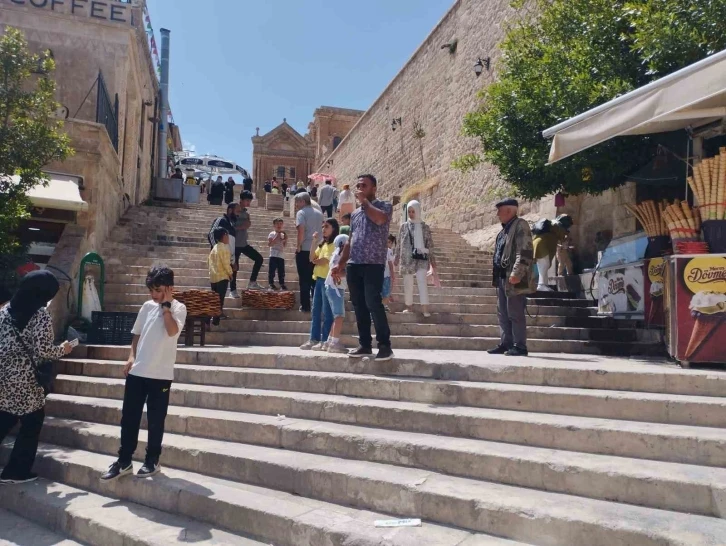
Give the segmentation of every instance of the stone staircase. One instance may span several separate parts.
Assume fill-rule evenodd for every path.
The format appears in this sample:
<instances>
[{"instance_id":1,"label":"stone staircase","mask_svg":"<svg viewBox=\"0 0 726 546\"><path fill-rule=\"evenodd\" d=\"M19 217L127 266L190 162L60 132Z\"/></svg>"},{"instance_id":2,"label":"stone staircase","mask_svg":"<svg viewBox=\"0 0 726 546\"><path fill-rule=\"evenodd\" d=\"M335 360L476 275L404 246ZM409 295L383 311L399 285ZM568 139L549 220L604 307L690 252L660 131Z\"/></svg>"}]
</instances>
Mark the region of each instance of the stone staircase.
<instances>
[{"instance_id":1,"label":"stone staircase","mask_svg":"<svg viewBox=\"0 0 726 546\"><path fill-rule=\"evenodd\" d=\"M686 370L653 362L588 356L517 359L465 351L403 351L391 362L354 361L339 355L312 354L281 347L180 349L164 439L163 473L150 480L123 479L110 484L99 482L99 472L113 461L117 449L127 347L80 347L61 364L55 392L49 398L36 469L44 478L29 485L3 488L0 501L0 544L56 544L12 540L13 530L71 537L61 544L199 544L303 546L435 545L440 546L713 546L726 544L726 431L726 373ZM373 522L393 518L422 518L422 527L378 529ZM0 460L8 457L9 445L0 447ZM136 455L143 457L145 431Z\"/></svg>"},{"instance_id":2,"label":"stone staircase","mask_svg":"<svg viewBox=\"0 0 726 546\"><path fill-rule=\"evenodd\" d=\"M220 213L221 207L183 206L157 206L133 208L123 219L102 252L107 264L106 310L136 312L149 295L144 283L150 265L164 263L174 269L178 289L208 288L208 270L206 260L209 250L206 235L212 222ZM430 289L432 317L426 318L420 313L390 315L393 349L425 349L484 350L497 344L499 336L496 313L496 291L491 286L491 256L472 248L457 234L444 230L433 230L443 289ZM530 351L628 355L662 353L660 332L644 329L635 321L617 321L597 316L593 301L570 298L567 294L544 294L529 300L529 347ZM230 319L207 335L210 344L225 345L298 346L308 340L309 316L296 312L260 311L242 308L240 300L227 298L225 309ZM251 208L250 242L267 258L267 236L272 228L272 219L281 213ZM353 348L357 335L352 307L349 302L343 341ZM287 287L298 291L293 248L288 248L286 258ZM242 256L240 267L241 287L245 287L253 264ZM396 301L391 307L394 312L403 309L402 283L398 281L394 289ZM258 279L265 286L267 278L267 261ZM286 217L286 230L294 232L294 221Z\"/></svg>"},{"instance_id":3,"label":"stone staircase","mask_svg":"<svg viewBox=\"0 0 726 546\"><path fill-rule=\"evenodd\" d=\"M298 312L247 311L228 298L230 319L210 335L212 346L179 349L161 462L164 471L148 481L128 477L109 484L98 480L118 449L127 347L81 346L60 363L54 393L49 396L36 469L43 477L35 483L3 488L0 497L0 545L162 545L192 543L200 545L353 546L724 546L726 537L726 374L715 370L684 370L656 359L603 357L591 351L645 352L654 342L634 322L621 329L595 316L589 302L551 295L530 305L533 350L543 353L527 358L492 356L480 351L495 342L495 303L488 281L490 258L467 247L454 233L435 232L445 287L434 292L434 318L390 314L397 358L385 363L298 350L307 328ZM136 312L149 295L142 283L149 265L165 262L175 269L179 287L206 287L206 246L198 232L205 232L215 213L204 207L168 208L158 206L135 209L124 218L104 252L108 265L107 303L111 310ZM274 214L254 209L252 242L260 248ZM376 528L376 520L421 518L421 527ZM0 445L0 464L8 457L12 438ZM136 461L143 459L146 435L143 429ZM348 342L353 343L354 323L347 323Z\"/></svg>"}]
</instances>

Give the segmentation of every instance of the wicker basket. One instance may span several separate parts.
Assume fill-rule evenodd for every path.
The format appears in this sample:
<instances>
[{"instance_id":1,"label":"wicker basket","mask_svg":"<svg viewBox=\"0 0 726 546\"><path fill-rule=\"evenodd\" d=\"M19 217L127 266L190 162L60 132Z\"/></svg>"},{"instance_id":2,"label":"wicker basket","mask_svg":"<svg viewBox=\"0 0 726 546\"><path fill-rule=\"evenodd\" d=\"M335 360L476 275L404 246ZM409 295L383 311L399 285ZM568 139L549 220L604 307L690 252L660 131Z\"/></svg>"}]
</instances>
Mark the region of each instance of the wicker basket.
<instances>
[{"instance_id":1,"label":"wicker basket","mask_svg":"<svg viewBox=\"0 0 726 546\"><path fill-rule=\"evenodd\" d=\"M190 317L218 317L221 313L219 295L211 290L190 290L182 292L175 292L173 297L187 307L187 315Z\"/></svg>"},{"instance_id":2,"label":"wicker basket","mask_svg":"<svg viewBox=\"0 0 726 546\"><path fill-rule=\"evenodd\" d=\"M242 295L242 306L256 309L277 309L290 310L294 308L295 304L295 293L288 291L265 291L245 290Z\"/></svg>"}]
</instances>

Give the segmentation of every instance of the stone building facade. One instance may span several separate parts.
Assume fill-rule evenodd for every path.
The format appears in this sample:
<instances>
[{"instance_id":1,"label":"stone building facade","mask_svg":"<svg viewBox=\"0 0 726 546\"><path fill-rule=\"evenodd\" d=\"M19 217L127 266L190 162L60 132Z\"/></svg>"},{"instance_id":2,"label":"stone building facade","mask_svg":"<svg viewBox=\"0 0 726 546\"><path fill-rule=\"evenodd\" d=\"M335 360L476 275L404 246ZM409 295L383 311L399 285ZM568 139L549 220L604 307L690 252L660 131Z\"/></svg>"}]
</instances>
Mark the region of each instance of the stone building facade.
<instances>
[{"instance_id":1,"label":"stone building facade","mask_svg":"<svg viewBox=\"0 0 726 546\"><path fill-rule=\"evenodd\" d=\"M315 156L314 165L317 170L323 171L328 167L325 163L329 154L338 146L363 115L365 111L323 106L315 110L313 119L308 128L308 137L315 143Z\"/></svg>"},{"instance_id":2,"label":"stone building facade","mask_svg":"<svg viewBox=\"0 0 726 546\"><path fill-rule=\"evenodd\" d=\"M88 205L87 211L77 213L75 220L66 226L48 263L75 277L81 257L90 251L99 251L111 230L128 208L149 198L156 170L159 87L143 23L143 1L127 2L108 0L104 2L50 2L18 0L4 1L0 2L0 32L11 26L23 32L32 51L38 53L50 50L56 64L57 99L66 115L65 130L69 135L75 154L64 162L48 165L46 170L82 177L81 197Z\"/></svg>"},{"instance_id":3,"label":"stone building facade","mask_svg":"<svg viewBox=\"0 0 726 546\"><path fill-rule=\"evenodd\" d=\"M276 177L280 182L285 181L289 184L293 181L306 181L308 176L314 172L314 144L312 140L303 136L283 119L283 123L264 135L259 135L259 128L257 135L252 137L253 147L253 177L256 192L260 192L265 181Z\"/></svg>"}]
</instances>

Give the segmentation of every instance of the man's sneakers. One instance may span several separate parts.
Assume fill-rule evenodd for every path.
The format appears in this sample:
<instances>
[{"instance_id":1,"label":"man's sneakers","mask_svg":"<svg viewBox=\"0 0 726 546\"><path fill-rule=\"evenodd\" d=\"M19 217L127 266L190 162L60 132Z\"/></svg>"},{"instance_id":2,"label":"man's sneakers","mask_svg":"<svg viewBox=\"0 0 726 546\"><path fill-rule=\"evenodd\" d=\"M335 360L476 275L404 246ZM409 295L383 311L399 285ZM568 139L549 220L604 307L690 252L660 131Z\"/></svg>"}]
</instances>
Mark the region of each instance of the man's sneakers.
<instances>
[{"instance_id":1,"label":"man's sneakers","mask_svg":"<svg viewBox=\"0 0 726 546\"><path fill-rule=\"evenodd\" d=\"M161 468L158 462L146 461L142 467L141 467L136 475L137 478L148 478L154 476L160 472Z\"/></svg>"},{"instance_id":2,"label":"man's sneakers","mask_svg":"<svg viewBox=\"0 0 726 546\"><path fill-rule=\"evenodd\" d=\"M34 473L30 473L26 476L22 477L13 476L1 477L0 480L0 485L9 485L22 484L32 482L38 480L38 475Z\"/></svg>"},{"instance_id":3,"label":"man's sneakers","mask_svg":"<svg viewBox=\"0 0 726 546\"><path fill-rule=\"evenodd\" d=\"M103 481L114 481L123 476L129 474L133 473L133 466L131 462L126 465L124 465L118 460L111 464L106 472L99 478Z\"/></svg>"},{"instance_id":4,"label":"man's sneakers","mask_svg":"<svg viewBox=\"0 0 726 546\"><path fill-rule=\"evenodd\" d=\"M317 344L311 340L309 340L307 341L299 347L302 350L311 350Z\"/></svg>"},{"instance_id":5,"label":"man's sneakers","mask_svg":"<svg viewBox=\"0 0 726 546\"><path fill-rule=\"evenodd\" d=\"M310 349L313 351L318 351L327 352L328 348L328 343L326 342L320 342L316 344Z\"/></svg>"},{"instance_id":6,"label":"man's sneakers","mask_svg":"<svg viewBox=\"0 0 726 546\"><path fill-rule=\"evenodd\" d=\"M288 289L285 284L281 284L280 287L281 290L284 291L288 291Z\"/></svg>"},{"instance_id":7,"label":"man's sneakers","mask_svg":"<svg viewBox=\"0 0 726 546\"><path fill-rule=\"evenodd\" d=\"M248 285L248 290L264 290L263 288L258 282L254 281L250 281Z\"/></svg>"},{"instance_id":8,"label":"man's sneakers","mask_svg":"<svg viewBox=\"0 0 726 546\"><path fill-rule=\"evenodd\" d=\"M385 361L391 360L394 355L392 350L390 346L383 345L378 347L379 349L375 359L376 362Z\"/></svg>"},{"instance_id":9,"label":"man's sneakers","mask_svg":"<svg viewBox=\"0 0 726 546\"><path fill-rule=\"evenodd\" d=\"M268 289L268 290L273 291L278 291L278 289L277 287L274 283L270 283Z\"/></svg>"},{"instance_id":10,"label":"man's sneakers","mask_svg":"<svg viewBox=\"0 0 726 546\"><path fill-rule=\"evenodd\" d=\"M359 347L348 352L348 356L351 358L362 358L372 356L372 348L368 347L359 346Z\"/></svg>"},{"instance_id":11,"label":"man's sneakers","mask_svg":"<svg viewBox=\"0 0 726 546\"><path fill-rule=\"evenodd\" d=\"M487 351L488 354L494 354L492 355L501 354L505 354L509 349L508 345L500 344L494 348Z\"/></svg>"},{"instance_id":12,"label":"man's sneakers","mask_svg":"<svg viewBox=\"0 0 726 546\"><path fill-rule=\"evenodd\" d=\"M240 299L240 296L237 290L231 290L230 293L230 297L234 298L235 299Z\"/></svg>"},{"instance_id":13,"label":"man's sneakers","mask_svg":"<svg viewBox=\"0 0 726 546\"><path fill-rule=\"evenodd\" d=\"M107 482L114 481L126 475L133 473L133 467L132 463L124 464L117 460L109 468L101 477L100 479ZM148 478L160 473L161 467L158 462L146 461L136 474L136 478Z\"/></svg>"},{"instance_id":14,"label":"man's sneakers","mask_svg":"<svg viewBox=\"0 0 726 546\"><path fill-rule=\"evenodd\" d=\"M514 345L505 353L503 353L507 356L524 356L524 357L528 356L528 350L525 348L515 345Z\"/></svg>"}]
</instances>

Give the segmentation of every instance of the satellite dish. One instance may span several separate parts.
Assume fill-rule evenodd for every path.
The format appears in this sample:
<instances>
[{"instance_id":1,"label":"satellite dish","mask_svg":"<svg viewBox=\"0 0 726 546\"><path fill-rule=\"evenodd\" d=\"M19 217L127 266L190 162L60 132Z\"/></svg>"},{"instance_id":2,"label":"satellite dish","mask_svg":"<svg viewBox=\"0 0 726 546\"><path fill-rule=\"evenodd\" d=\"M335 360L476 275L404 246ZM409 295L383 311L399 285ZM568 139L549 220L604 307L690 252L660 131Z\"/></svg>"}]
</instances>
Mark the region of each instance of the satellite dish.
<instances>
[{"instance_id":1,"label":"satellite dish","mask_svg":"<svg viewBox=\"0 0 726 546\"><path fill-rule=\"evenodd\" d=\"M69 115L69 111L67 107L66 107L62 105L58 107L54 113L55 117L59 118L60 119L68 119Z\"/></svg>"}]
</instances>

